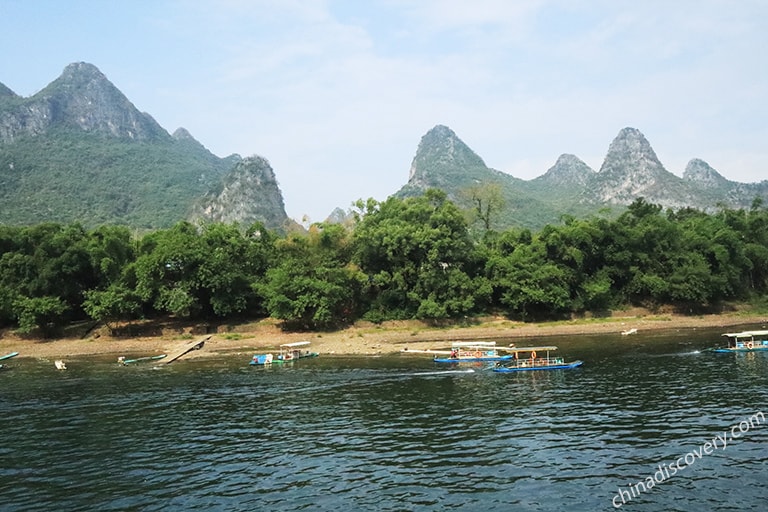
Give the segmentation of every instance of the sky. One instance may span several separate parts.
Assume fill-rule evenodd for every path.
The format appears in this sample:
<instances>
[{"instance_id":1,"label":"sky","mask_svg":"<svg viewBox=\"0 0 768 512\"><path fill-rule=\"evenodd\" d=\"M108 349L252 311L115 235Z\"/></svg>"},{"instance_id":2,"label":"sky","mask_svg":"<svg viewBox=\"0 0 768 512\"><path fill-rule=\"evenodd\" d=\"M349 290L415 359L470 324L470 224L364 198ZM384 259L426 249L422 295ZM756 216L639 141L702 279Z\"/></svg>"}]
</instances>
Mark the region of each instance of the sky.
<instances>
[{"instance_id":1,"label":"sky","mask_svg":"<svg viewBox=\"0 0 768 512\"><path fill-rule=\"evenodd\" d=\"M406 183L420 138L437 124L447 125L491 167L525 180L544 174L564 152L574 154L598 171L611 142L623 127L637 128L646 136L666 169L681 177L688 160L700 157L728 179L747 183L768 179L768 32L768 0L315 0L0 0L0 82L24 97L35 94L60 75L68 63L83 61L96 65L140 111L149 113L170 133L182 126L215 155L264 156L273 167L290 217L305 223L323 221L336 206L346 210L358 199L384 200Z\"/></svg>"}]
</instances>

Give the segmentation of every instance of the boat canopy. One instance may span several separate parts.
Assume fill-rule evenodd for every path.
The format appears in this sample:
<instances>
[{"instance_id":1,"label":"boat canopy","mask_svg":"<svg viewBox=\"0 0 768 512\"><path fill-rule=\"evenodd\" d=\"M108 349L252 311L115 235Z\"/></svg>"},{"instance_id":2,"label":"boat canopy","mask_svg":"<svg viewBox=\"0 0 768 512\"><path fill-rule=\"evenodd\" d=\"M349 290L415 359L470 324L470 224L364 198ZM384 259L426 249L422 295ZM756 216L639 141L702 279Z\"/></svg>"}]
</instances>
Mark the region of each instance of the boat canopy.
<instances>
[{"instance_id":1,"label":"boat canopy","mask_svg":"<svg viewBox=\"0 0 768 512\"><path fill-rule=\"evenodd\" d=\"M451 347L455 349L464 348L476 348L483 349L481 348L490 349L496 347L496 341L485 341L487 342L480 341L474 341L470 342L454 342Z\"/></svg>"},{"instance_id":2,"label":"boat canopy","mask_svg":"<svg viewBox=\"0 0 768 512\"><path fill-rule=\"evenodd\" d=\"M763 336L768 336L768 330L763 330L761 331L746 331L735 333L726 333L721 336L732 338L752 338L756 336L760 337Z\"/></svg>"},{"instance_id":3,"label":"boat canopy","mask_svg":"<svg viewBox=\"0 0 768 512\"><path fill-rule=\"evenodd\" d=\"M301 341L299 342L295 342L283 344L280 345L280 347L291 348L306 346L310 345L311 341Z\"/></svg>"},{"instance_id":4,"label":"boat canopy","mask_svg":"<svg viewBox=\"0 0 768 512\"><path fill-rule=\"evenodd\" d=\"M557 346L533 346L531 347L510 347L504 350L515 352L523 352L544 351L552 351L557 350Z\"/></svg>"}]
</instances>

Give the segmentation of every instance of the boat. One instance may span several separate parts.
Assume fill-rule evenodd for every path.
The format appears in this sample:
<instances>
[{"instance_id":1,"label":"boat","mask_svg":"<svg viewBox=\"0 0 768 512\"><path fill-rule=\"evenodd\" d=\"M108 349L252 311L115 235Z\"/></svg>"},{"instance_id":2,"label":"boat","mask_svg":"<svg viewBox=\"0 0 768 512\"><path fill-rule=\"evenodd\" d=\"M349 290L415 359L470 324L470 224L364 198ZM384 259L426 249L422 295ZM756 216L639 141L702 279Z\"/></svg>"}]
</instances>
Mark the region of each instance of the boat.
<instances>
[{"instance_id":1,"label":"boat","mask_svg":"<svg viewBox=\"0 0 768 512\"><path fill-rule=\"evenodd\" d=\"M11 352L11 353L1 356L0 357L0 361L10 359L18 355L20 353L18 352Z\"/></svg>"},{"instance_id":2,"label":"boat","mask_svg":"<svg viewBox=\"0 0 768 512\"><path fill-rule=\"evenodd\" d=\"M294 361L300 359L318 357L320 353L308 351L307 347L312 343L309 341L302 341L298 342L293 342L279 345L279 352L275 357L272 353L254 355L249 365L268 365L274 363L285 363Z\"/></svg>"},{"instance_id":3,"label":"boat","mask_svg":"<svg viewBox=\"0 0 768 512\"><path fill-rule=\"evenodd\" d=\"M55 367L59 370L66 370L67 368L63 360L55 360L54 365L55 363Z\"/></svg>"},{"instance_id":4,"label":"boat","mask_svg":"<svg viewBox=\"0 0 768 512\"><path fill-rule=\"evenodd\" d=\"M523 371L546 370L573 369L582 365L583 361L578 360L570 362L565 362L563 358L550 356L550 352L557 350L557 346L533 346L527 347L512 348L512 360L498 366L493 369L494 372L507 373ZM540 354L546 354L542 357L539 357Z\"/></svg>"},{"instance_id":5,"label":"boat","mask_svg":"<svg viewBox=\"0 0 768 512\"><path fill-rule=\"evenodd\" d=\"M439 363L487 362L502 361L513 359L513 354L500 355L495 342L482 342L476 341L474 342L457 342L453 344L447 358L443 355L434 357L434 362Z\"/></svg>"},{"instance_id":6,"label":"boat","mask_svg":"<svg viewBox=\"0 0 768 512\"><path fill-rule=\"evenodd\" d=\"M731 333L725 333L721 336L727 337L728 346L723 348L716 348L712 351L719 353L748 352L761 351L768 351L768 330L761 330L759 331L746 331Z\"/></svg>"},{"instance_id":7,"label":"boat","mask_svg":"<svg viewBox=\"0 0 768 512\"><path fill-rule=\"evenodd\" d=\"M127 359L123 356L118 357L118 364L125 365L138 363L148 361L152 361L162 359L166 357L166 354L159 355L142 357L131 359Z\"/></svg>"},{"instance_id":8,"label":"boat","mask_svg":"<svg viewBox=\"0 0 768 512\"><path fill-rule=\"evenodd\" d=\"M632 328L621 332L621 335L630 335L637 334L638 330L636 328Z\"/></svg>"}]
</instances>

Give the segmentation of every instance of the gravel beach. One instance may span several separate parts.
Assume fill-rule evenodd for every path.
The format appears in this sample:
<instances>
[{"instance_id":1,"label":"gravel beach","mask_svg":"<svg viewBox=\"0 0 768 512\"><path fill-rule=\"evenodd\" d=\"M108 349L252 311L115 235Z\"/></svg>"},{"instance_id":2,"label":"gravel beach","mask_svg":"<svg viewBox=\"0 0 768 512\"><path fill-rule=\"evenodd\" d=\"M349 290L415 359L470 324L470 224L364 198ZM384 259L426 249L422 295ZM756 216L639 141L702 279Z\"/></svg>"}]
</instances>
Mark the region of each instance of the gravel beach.
<instances>
[{"instance_id":1,"label":"gravel beach","mask_svg":"<svg viewBox=\"0 0 768 512\"><path fill-rule=\"evenodd\" d=\"M351 355L380 355L400 352L405 349L413 350L444 349L454 341L473 340L507 339L520 345L519 339L529 339L538 343L551 336L608 333L618 334L626 330L692 329L722 327L725 332L737 326L741 329L765 329L768 324L768 316L739 313L693 316L666 314L652 314L644 311L620 312L610 318L541 323L521 323L502 318L484 318L471 325L465 326L435 327L418 321L389 322L378 324L360 322L351 327L339 331L291 333L284 332L274 320L218 326L169 322L142 328L152 334L133 337L113 337L104 326L79 335L49 340L22 337L10 331L3 332L0 341L0 355L17 351L19 356L46 359L62 359L92 355L145 356L172 352L190 341L210 336L202 350L190 352L185 358L209 357L227 354L243 354L276 349L280 344L307 340L312 342L311 349L322 354Z\"/></svg>"}]
</instances>

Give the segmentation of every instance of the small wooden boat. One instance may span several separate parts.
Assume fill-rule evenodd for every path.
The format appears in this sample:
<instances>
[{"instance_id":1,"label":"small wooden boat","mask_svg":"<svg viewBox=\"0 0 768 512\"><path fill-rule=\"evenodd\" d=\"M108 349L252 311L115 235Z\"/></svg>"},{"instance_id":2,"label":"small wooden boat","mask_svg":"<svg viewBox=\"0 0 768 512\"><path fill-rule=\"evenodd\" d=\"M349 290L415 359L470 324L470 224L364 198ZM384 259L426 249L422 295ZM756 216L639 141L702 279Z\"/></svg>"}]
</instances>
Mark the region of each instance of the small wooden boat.
<instances>
[{"instance_id":1,"label":"small wooden boat","mask_svg":"<svg viewBox=\"0 0 768 512\"><path fill-rule=\"evenodd\" d=\"M305 358L319 357L319 353L311 352L306 348L311 344L310 340L283 344L279 346L280 351L278 355L274 357L272 353L254 355L249 365L268 365L274 363L285 363Z\"/></svg>"},{"instance_id":2,"label":"small wooden boat","mask_svg":"<svg viewBox=\"0 0 768 512\"><path fill-rule=\"evenodd\" d=\"M557 350L556 346L541 346L537 347L528 347L512 348L512 360L494 368L493 372L506 373L523 371L546 370L572 369L580 366L584 363L579 360L571 362L565 362L562 358L550 356L550 352ZM543 357L539 357L538 354L547 354Z\"/></svg>"},{"instance_id":3,"label":"small wooden boat","mask_svg":"<svg viewBox=\"0 0 768 512\"><path fill-rule=\"evenodd\" d=\"M457 342L453 344L451 350L448 354L448 357L440 356L436 356L433 360L437 363L454 363L477 362L484 362L505 361L513 358L512 354L500 355L495 342L479 342Z\"/></svg>"},{"instance_id":4,"label":"small wooden boat","mask_svg":"<svg viewBox=\"0 0 768 512\"><path fill-rule=\"evenodd\" d=\"M715 348L712 352L721 353L746 352L763 351L768 351L768 330L762 330L760 331L747 331L732 333L726 333L721 335L728 338L728 346L723 348Z\"/></svg>"},{"instance_id":5,"label":"small wooden boat","mask_svg":"<svg viewBox=\"0 0 768 512\"><path fill-rule=\"evenodd\" d=\"M11 353L1 356L0 357L0 361L10 359L17 356L20 353L18 352L11 352Z\"/></svg>"},{"instance_id":6,"label":"small wooden boat","mask_svg":"<svg viewBox=\"0 0 768 512\"><path fill-rule=\"evenodd\" d=\"M159 355L142 357L131 359L127 359L123 356L118 358L118 364L125 365L139 363L149 361L159 360L165 358L167 354L163 354Z\"/></svg>"},{"instance_id":7,"label":"small wooden boat","mask_svg":"<svg viewBox=\"0 0 768 512\"><path fill-rule=\"evenodd\" d=\"M55 360L54 365L55 363L55 367L59 370L66 370L67 368L63 360Z\"/></svg>"}]
</instances>

